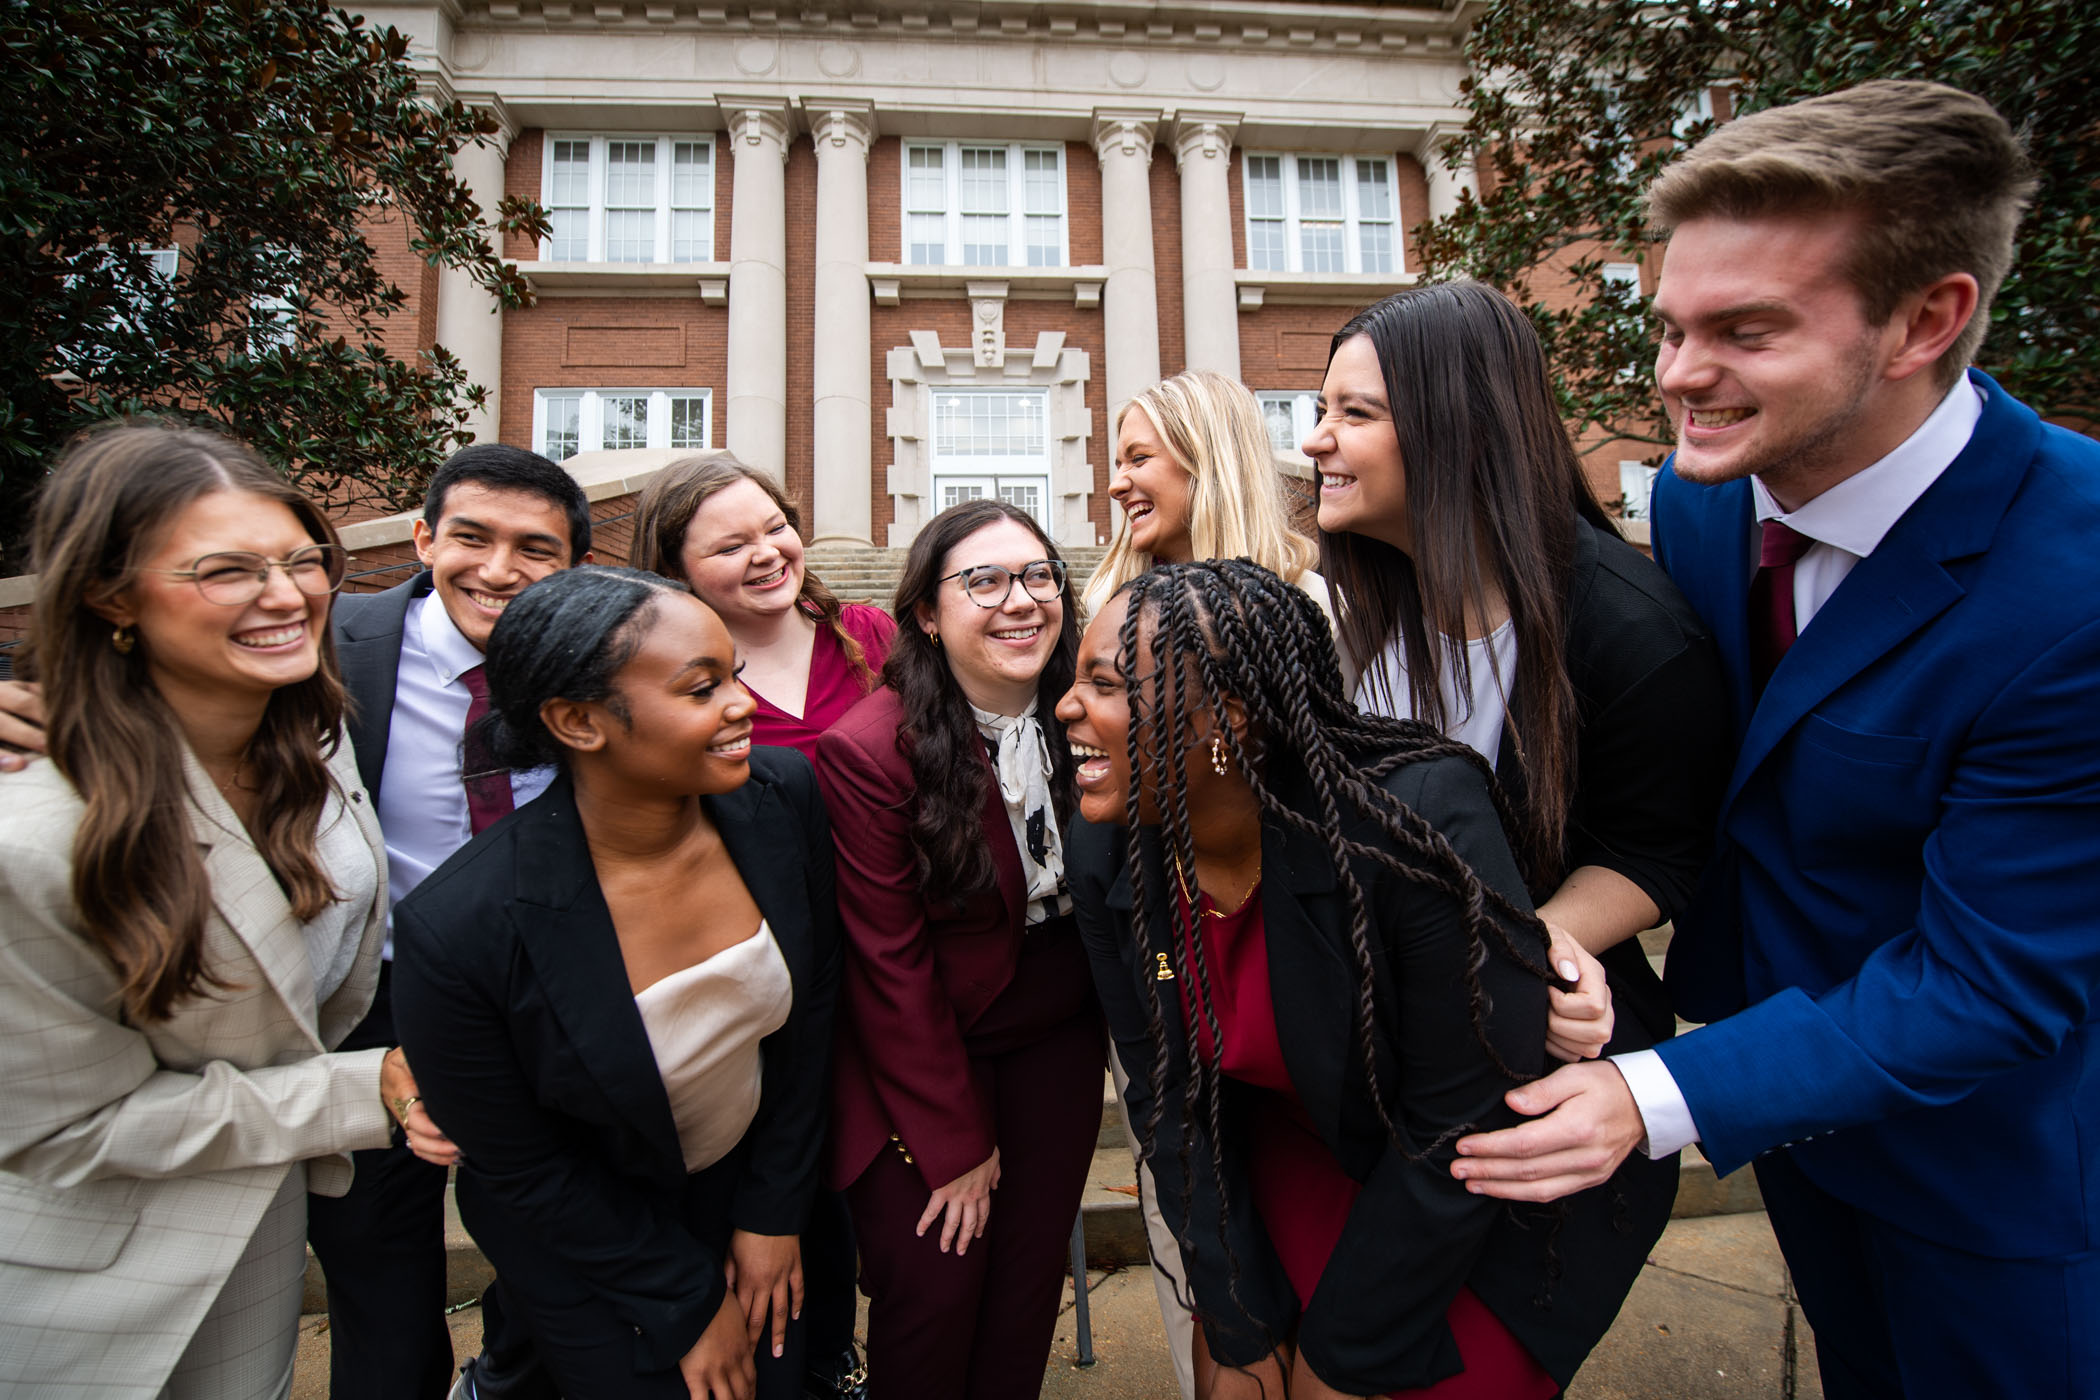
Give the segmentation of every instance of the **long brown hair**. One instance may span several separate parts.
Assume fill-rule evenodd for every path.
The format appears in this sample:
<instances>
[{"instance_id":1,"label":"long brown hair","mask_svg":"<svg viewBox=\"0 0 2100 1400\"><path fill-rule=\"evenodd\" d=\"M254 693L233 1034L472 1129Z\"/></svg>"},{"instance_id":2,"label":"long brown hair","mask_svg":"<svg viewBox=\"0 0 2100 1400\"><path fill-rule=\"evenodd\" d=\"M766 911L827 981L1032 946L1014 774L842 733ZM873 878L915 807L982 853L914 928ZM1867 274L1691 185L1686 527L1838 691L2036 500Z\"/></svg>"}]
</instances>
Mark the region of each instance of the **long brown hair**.
<instances>
[{"instance_id":1,"label":"long brown hair","mask_svg":"<svg viewBox=\"0 0 2100 1400\"><path fill-rule=\"evenodd\" d=\"M341 545L334 528L311 503L239 443L205 431L132 422L92 432L71 446L42 490L32 526L32 550L38 577L27 654L29 672L44 688L49 756L85 803L72 854L72 894L88 939L111 961L121 981L123 1010L134 1024L165 1019L179 1000L230 985L203 964L202 943L213 895L191 828L182 731L150 675L150 643L142 636L125 655L112 646L111 624L93 609L126 588L172 518L195 499L232 489L286 504L316 542ZM336 895L316 853L316 831L332 784L325 757L334 751L346 705L331 633L324 627L315 675L274 692L248 751L249 770L262 785L254 842L301 920L311 919Z\"/></svg>"},{"instance_id":2,"label":"long brown hair","mask_svg":"<svg viewBox=\"0 0 2100 1400\"><path fill-rule=\"evenodd\" d=\"M725 450L678 458L661 469L644 488L637 505L630 565L690 585L682 563L684 541L693 517L707 498L740 481L750 481L763 489L806 545L799 508L768 475L744 463ZM859 642L843 628L841 600L805 564L797 603L804 613L832 631L863 692L872 691L877 679Z\"/></svg>"},{"instance_id":3,"label":"long brown hair","mask_svg":"<svg viewBox=\"0 0 2100 1400\"><path fill-rule=\"evenodd\" d=\"M1562 876L1565 825L1576 776L1577 700L1566 669L1566 607L1581 521L1613 528L1591 493L1555 405L1542 348L1528 319L1507 297L1479 282L1462 281L1404 290L1357 314L1334 335L1330 355L1359 334L1368 337L1378 357L1403 464L1411 553L1363 535L1321 532L1322 569L1336 602L1342 651L1362 675L1397 633L1406 664L1414 716L1441 728L1447 723L1438 683L1443 667L1455 663L1461 688L1469 683L1465 651L1432 644L1438 635L1459 639L1493 586L1508 606L1518 657L1508 705L1525 787L1517 851L1535 895L1557 885Z\"/></svg>"}]
</instances>

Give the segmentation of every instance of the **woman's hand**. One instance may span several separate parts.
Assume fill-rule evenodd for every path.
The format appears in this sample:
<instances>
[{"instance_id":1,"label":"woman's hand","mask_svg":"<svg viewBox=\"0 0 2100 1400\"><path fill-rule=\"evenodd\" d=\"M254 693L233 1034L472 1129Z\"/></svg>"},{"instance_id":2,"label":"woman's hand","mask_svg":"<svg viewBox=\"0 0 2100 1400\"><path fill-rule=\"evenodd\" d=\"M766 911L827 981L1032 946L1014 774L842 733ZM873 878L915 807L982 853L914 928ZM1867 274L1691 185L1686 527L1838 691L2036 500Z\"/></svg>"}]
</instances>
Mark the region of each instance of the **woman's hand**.
<instances>
[{"instance_id":1,"label":"woman's hand","mask_svg":"<svg viewBox=\"0 0 2100 1400\"><path fill-rule=\"evenodd\" d=\"M916 1234L922 1237L937 1218L943 1218L939 1247L945 1253L953 1242L958 1258L966 1253L969 1242L981 1236L989 1219L991 1192L997 1187L1000 1176L1000 1152L995 1148L991 1156L975 1168L934 1191L916 1227Z\"/></svg>"},{"instance_id":2,"label":"woman's hand","mask_svg":"<svg viewBox=\"0 0 2100 1400\"><path fill-rule=\"evenodd\" d=\"M1292 1370L1289 1388L1287 1393L1291 1400L1369 1400L1365 1397L1350 1396L1331 1387L1315 1376L1301 1351L1297 1356Z\"/></svg>"},{"instance_id":3,"label":"woman's hand","mask_svg":"<svg viewBox=\"0 0 2100 1400\"><path fill-rule=\"evenodd\" d=\"M800 1317L805 1287L797 1235L775 1236L735 1230L731 1235L726 1269L729 1283L746 1320L748 1339L754 1348L761 1340L769 1307L772 1315L772 1355L783 1356L789 1319Z\"/></svg>"},{"instance_id":4,"label":"woman's hand","mask_svg":"<svg viewBox=\"0 0 2100 1400\"><path fill-rule=\"evenodd\" d=\"M692 1349L680 1360L679 1371L688 1388L690 1400L754 1400L756 1376L752 1343L746 1333L744 1314L733 1287L726 1292L721 1307Z\"/></svg>"},{"instance_id":5,"label":"woman's hand","mask_svg":"<svg viewBox=\"0 0 2100 1400\"><path fill-rule=\"evenodd\" d=\"M0 759L0 772L18 771L31 761L31 756L45 753L46 740L40 687L32 683L0 681L0 747Z\"/></svg>"},{"instance_id":6,"label":"woman's hand","mask_svg":"<svg viewBox=\"0 0 2100 1400\"><path fill-rule=\"evenodd\" d=\"M1545 1049L1554 1059L1569 1063L1597 1057L1611 1038L1615 1022L1611 992L1604 967L1566 930L1549 922L1549 963L1564 980L1574 984L1573 990L1550 989Z\"/></svg>"},{"instance_id":7,"label":"woman's hand","mask_svg":"<svg viewBox=\"0 0 2100 1400\"><path fill-rule=\"evenodd\" d=\"M460 1160L460 1150L437 1127L423 1106L416 1082L408 1066L405 1054L400 1047L394 1047L383 1056L381 1072L381 1095L389 1112L403 1128L407 1144L417 1157L435 1165L450 1167Z\"/></svg>"}]
</instances>

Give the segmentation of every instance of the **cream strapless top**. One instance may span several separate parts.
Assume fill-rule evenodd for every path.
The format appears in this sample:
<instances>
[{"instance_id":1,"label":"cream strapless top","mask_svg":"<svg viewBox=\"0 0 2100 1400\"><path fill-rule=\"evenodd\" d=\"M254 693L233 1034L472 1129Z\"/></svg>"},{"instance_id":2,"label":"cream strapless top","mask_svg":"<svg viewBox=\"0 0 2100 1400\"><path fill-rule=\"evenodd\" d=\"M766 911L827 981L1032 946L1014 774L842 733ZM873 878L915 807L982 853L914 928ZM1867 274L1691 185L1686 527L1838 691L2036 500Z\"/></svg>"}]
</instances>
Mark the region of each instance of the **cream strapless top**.
<instances>
[{"instance_id":1,"label":"cream strapless top","mask_svg":"<svg viewBox=\"0 0 2100 1400\"><path fill-rule=\"evenodd\" d=\"M643 989L635 997L671 1107L688 1173L719 1162L741 1140L756 1115L761 1100L761 1040L785 1024L793 1001L790 975L771 931L763 920L753 936Z\"/></svg>"}]
</instances>

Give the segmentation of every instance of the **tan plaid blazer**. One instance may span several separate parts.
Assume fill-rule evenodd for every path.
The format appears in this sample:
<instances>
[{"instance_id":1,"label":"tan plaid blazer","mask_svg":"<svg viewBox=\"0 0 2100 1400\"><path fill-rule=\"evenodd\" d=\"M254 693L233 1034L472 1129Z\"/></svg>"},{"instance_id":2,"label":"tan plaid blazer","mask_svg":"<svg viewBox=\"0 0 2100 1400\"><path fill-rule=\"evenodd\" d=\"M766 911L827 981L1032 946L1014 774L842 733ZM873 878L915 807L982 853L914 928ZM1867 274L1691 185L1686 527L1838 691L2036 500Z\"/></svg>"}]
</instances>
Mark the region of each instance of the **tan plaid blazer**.
<instances>
[{"instance_id":1,"label":"tan plaid blazer","mask_svg":"<svg viewBox=\"0 0 2100 1400\"><path fill-rule=\"evenodd\" d=\"M294 1162L308 1160L311 1190L341 1195L352 1177L348 1150L384 1145L392 1125L378 1094L380 1050L327 1055L367 1011L377 982L387 903L382 836L345 742L330 766L381 872L352 975L318 1009L307 945L286 898L232 811L192 757L188 762L193 827L211 879L215 912L205 931L204 962L233 986L182 1002L168 1020L140 1029L120 1019L117 978L82 936L70 894L70 855L83 804L48 761L0 778L0 1397L153 1397L160 1389Z\"/></svg>"}]
</instances>

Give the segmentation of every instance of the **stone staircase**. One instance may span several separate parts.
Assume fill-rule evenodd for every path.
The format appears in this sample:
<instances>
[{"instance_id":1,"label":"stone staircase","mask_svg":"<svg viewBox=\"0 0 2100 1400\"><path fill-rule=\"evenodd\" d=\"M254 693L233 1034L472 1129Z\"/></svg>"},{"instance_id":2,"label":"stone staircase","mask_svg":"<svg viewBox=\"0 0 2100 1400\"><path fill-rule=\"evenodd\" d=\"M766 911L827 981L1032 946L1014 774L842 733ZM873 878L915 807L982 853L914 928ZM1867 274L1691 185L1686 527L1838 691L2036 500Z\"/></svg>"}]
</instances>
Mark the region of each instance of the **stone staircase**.
<instances>
[{"instance_id":1,"label":"stone staircase","mask_svg":"<svg viewBox=\"0 0 2100 1400\"><path fill-rule=\"evenodd\" d=\"M908 553L907 549L821 544L806 550L806 566L844 601L870 603L888 608ZM1069 565L1071 591L1076 595L1082 591L1106 552L1105 545L1064 548L1059 552Z\"/></svg>"}]
</instances>

